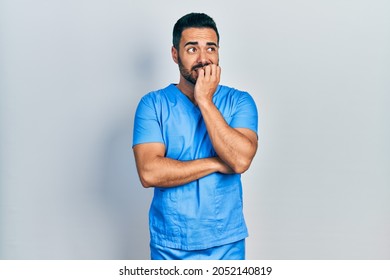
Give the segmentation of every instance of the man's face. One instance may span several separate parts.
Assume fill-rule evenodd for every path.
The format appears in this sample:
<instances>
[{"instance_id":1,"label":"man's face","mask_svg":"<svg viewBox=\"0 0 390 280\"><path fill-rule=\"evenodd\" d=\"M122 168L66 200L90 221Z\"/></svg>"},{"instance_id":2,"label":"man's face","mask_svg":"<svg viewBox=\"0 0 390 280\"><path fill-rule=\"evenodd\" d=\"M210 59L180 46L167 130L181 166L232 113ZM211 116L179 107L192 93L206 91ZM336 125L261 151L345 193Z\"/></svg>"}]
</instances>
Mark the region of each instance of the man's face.
<instances>
[{"instance_id":1,"label":"man's face","mask_svg":"<svg viewBox=\"0 0 390 280\"><path fill-rule=\"evenodd\" d=\"M219 55L218 50L219 50L217 34L212 28L188 28L188 29L183 30L178 52L175 48L172 48L172 55L174 60L179 66L180 74L188 81L193 84L195 84L198 76L198 70L203 67L210 64L214 64L218 65L219 61Z\"/></svg>"}]
</instances>

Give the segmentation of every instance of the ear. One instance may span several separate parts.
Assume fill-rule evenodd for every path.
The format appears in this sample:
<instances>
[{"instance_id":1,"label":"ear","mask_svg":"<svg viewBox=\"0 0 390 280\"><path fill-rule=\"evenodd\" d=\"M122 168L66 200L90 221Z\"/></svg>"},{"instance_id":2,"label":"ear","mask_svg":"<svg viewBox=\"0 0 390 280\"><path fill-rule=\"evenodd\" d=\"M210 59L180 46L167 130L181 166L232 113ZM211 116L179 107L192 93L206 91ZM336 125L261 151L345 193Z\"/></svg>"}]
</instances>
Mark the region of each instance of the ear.
<instances>
[{"instance_id":1,"label":"ear","mask_svg":"<svg viewBox=\"0 0 390 280\"><path fill-rule=\"evenodd\" d=\"M171 51L172 57L173 59L176 64L178 64L178 51L173 45Z\"/></svg>"}]
</instances>

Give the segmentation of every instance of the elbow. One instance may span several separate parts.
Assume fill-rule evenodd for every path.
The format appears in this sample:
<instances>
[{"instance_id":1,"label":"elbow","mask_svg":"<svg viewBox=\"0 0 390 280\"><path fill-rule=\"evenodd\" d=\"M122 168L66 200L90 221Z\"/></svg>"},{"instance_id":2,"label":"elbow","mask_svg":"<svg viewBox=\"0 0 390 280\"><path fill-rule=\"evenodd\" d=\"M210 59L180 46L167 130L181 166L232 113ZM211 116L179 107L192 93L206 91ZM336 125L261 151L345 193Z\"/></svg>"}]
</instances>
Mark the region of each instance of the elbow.
<instances>
[{"instance_id":1,"label":"elbow","mask_svg":"<svg viewBox=\"0 0 390 280\"><path fill-rule=\"evenodd\" d=\"M231 167L235 173L240 174L242 174L246 172L250 167L253 159L256 153L257 149L257 144L256 144L251 152L246 155L243 155L237 158L235 162L231 165Z\"/></svg>"},{"instance_id":2,"label":"elbow","mask_svg":"<svg viewBox=\"0 0 390 280\"><path fill-rule=\"evenodd\" d=\"M247 160L243 159L239 161L238 161L234 164L231 167L236 174L242 174L246 172L249 168L251 164L251 160Z\"/></svg>"},{"instance_id":3,"label":"elbow","mask_svg":"<svg viewBox=\"0 0 390 280\"><path fill-rule=\"evenodd\" d=\"M143 188L148 188L152 187L152 185L145 181L141 179L141 184Z\"/></svg>"},{"instance_id":4,"label":"elbow","mask_svg":"<svg viewBox=\"0 0 390 280\"><path fill-rule=\"evenodd\" d=\"M139 176L141 184L143 187L144 188L149 188L155 186L155 182L153 180L153 176L151 176L147 174L146 175L144 171L143 173L140 173Z\"/></svg>"},{"instance_id":5,"label":"elbow","mask_svg":"<svg viewBox=\"0 0 390 280\"><path fill-rule=\"evenodd\" d=\"M242 174L246 172L249 168L249 167L242 166L238 166L233 168L234 173L238 174Z\"/></svg>"}]
</instances>

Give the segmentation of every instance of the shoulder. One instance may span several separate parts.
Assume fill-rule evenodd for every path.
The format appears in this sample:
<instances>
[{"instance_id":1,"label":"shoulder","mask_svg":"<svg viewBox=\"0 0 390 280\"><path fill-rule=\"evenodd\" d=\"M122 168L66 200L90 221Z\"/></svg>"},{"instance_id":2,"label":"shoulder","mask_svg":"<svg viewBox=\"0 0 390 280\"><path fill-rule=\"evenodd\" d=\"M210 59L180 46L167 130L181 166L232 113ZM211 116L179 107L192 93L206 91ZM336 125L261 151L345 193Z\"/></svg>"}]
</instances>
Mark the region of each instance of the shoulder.
<instances>
[{"instance_id":1,"label":"shoulder","mask_svg":"<svg viewBox=\"0 0 390 280\"><path fill-rule=\"evenodd\" d=\"M141 105L151 106L156 105L168 100L170 98L172 98L173 94L172 95L175 85L171 84L167 86L167 87L153 91L152 91L148 93L143 96L142 97L139 103Z\"/></svg>"},{"instance_id":2,"label":"shoulder","mask_svg":"<svg viewBox=\"0 0 390 280\"><path fill-rule=\"evenodd\" d=\"M232 101L233 102L238 102L245 101L254 102L254 100L249 92L237 89L236 88L224 85L219 85L218 89L215 95L218 99L228 99Z\"/></svg>"},{"instance_id":3,"label":"shoulder","mask_svg":"<svg viewBox=\"0 0 390 280\"><path fill-rule=\"evenodd\" d=\"M249 92L245 91L232 87L224 85L219 85L216 93L225 96L229 96L238 97L242 95L248 95L250 96Z\"/></svg>"},{"instance_id":4,"label":"shoulder","mask_svg":"<svg viewBox=\"0 0 390 280\"><path fill-rule=\"evenodd\" d=\"M144 95L141 99L142 100L153 100L155 101L165 97L166 96L170 94L168 93L172 91L172 86L173 86L172 84L168 86L167 87L152 91Z\"/></svg>"}]
</instances>

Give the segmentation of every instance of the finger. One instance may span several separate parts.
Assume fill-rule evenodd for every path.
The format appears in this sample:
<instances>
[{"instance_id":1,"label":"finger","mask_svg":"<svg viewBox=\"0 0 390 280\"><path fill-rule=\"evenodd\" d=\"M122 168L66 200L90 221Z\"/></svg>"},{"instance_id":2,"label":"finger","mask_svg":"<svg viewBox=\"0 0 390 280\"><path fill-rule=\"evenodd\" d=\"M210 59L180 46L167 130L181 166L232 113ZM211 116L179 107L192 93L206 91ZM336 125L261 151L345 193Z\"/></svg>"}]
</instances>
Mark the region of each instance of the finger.
<instances>
[{"instance_id":1,"label":"finger","mask_svg":"<svg viewBox=\"0 0 390 280\"><path fill-rule=\"evenodd\" d=\"M217 80L218 78L218 65L212 64L211 67L211 75L213 80Z\"/></svg>"},{"instance_id":2,"label":"finger","mask_svg":"<svg viewBox=\"0 0 390 280\"><path fill-rule=\"evenodd\" d=\"M213 64L211 66L211 75L213 76L217 75L216 74L217 65Z\"/></svg>"},{"instance_id":3,"label":"finger","mask_svg":"<svg viewBox=\"0 0 390 280\"><path fill-rule=\"evenodd\" d=\"M212 69L211 66L213 65L208 65L204 67L205 71L205 77L209 79L210 79L211 73L212 73Z\"/></svg>"},{"instance_id":4,"label":"finger","mask_svg":"<svg viewBox=\"0 0 390 280\"><path fill-rule=\"evenodd\" d=\"M198 74L198 80L200 78L204 78L205 72L203 68L199 68L197 72Z\"/></svg>"},{"instance_id":5,"label":"finger","mask_svg":"<svg viewBox=\"0 0 390 280\"><path fill-rule=\"evenodd\" d=\"M217 65L216 70L216 77L219 83L220 80L221 72L221 67Z\"/></svg>"}]
</instances>

